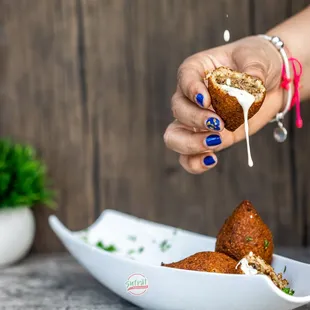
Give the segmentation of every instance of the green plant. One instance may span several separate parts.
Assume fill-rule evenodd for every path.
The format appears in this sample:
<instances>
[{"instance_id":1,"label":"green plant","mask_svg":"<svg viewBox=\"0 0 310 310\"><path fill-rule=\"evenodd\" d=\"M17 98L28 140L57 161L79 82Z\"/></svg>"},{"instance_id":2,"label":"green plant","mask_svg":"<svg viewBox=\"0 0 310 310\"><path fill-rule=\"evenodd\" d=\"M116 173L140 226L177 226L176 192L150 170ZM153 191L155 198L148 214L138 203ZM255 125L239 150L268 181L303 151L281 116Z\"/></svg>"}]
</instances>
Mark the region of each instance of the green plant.
<instances>
[{"instance_id":1,"label":"green plant","mask_svg":"<svg viewBox=\"0 0 310 310\"><path fill-rule=\"evenodd\" d=\"M47 169L43 162L36 157L36 153L33 147L12 142L11 140L0 140L0 208L32 207L37 204L42 204L52 208L54 207L54 192L49 189L49 181L47 178Z\"/></svg>"}]
</instances>

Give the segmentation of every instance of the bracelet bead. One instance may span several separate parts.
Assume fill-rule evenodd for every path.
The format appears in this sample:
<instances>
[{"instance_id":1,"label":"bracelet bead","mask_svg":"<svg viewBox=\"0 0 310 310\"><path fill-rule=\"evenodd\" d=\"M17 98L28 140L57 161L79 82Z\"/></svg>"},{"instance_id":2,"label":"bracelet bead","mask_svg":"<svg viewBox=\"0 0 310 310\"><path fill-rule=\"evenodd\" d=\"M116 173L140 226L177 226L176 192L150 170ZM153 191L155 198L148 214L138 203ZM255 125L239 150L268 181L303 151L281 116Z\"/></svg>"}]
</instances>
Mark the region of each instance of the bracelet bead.
<instances>
[{"instance_id":1,"label":"bracelet bead","mask_svg":"<svg viewBox=\"0 0 310 310\"><path fill-rule=\"evenodd\" d=\"M279 37L275 36L274 35L271 39L271 41L275 47L279 50L282 50L280 49L284 48L284 43Z\"/></svg>"}]
</instances>

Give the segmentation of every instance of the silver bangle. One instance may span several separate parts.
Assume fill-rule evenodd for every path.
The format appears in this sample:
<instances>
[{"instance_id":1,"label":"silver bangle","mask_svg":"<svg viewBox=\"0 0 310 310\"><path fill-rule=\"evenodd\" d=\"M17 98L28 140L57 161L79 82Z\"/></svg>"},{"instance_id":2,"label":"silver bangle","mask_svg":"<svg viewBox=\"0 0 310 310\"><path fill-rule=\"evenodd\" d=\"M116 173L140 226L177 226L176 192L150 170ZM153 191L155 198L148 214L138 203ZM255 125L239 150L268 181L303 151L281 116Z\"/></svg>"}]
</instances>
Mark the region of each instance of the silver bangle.
<instances>
[{"instance_id":1,"label":"silver bangle","mask_svg":"<svg viewBox=\"0 0 310 310\"><path fill-rule=\"evenodd\" d=\"M278 113L274 119L270 121L271 123L276 122L278 123L278 127L274 129L274 137L277 142L283 142L286 140L287 136L287 131L284 126L283 123L284 117L285 115L289 110L291 104L292 96L292 87L291 83L288 84L287 97L287 101L285 107L283 111ZM280 53L283 60L284 67L285 69L287 78L289 79L291 78L289 62L288 57L285 51L283 41L278 37L276 36L260 35L259 36L264 38L272 43Z\"/></svg>"}]
</instances>

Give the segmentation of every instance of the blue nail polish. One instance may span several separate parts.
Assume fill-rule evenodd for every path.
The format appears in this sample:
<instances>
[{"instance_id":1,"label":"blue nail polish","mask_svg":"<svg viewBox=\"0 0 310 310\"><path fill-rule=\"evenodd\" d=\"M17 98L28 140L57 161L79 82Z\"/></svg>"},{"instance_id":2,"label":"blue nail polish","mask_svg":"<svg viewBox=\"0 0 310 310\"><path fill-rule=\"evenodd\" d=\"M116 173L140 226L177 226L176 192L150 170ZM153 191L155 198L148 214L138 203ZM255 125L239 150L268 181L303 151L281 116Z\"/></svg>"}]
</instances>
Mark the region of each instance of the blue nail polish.
<instances>
[{"instance_id":1,"label":"blue nail polish","mask_svg":"<svg viewBox=\"0 0 310 310\"><path fill-rule=\"evenodd\" d=\"M220 129L220 122L217 118L211 117L207 119L205 123L207 128L211 130L214 130L219 131Z\"/></svg>"},{"instance_id":2,"label":"blue nail polish","mask_svg":"<svg viewBox=\"0 0 310 310\"><path fill-rule=\"evenodd\" d=\"M207 146L215 146L221 144L221 137L218 135L210 135L206 138L206 142Z\"/></svg>"},{"instance_id":3,"label":"blue nail polish","mask_svg":"<svg viewBox=\"0 0 310 310\"><path fill-rule=\"evenodd\" d=\"M215 162L214 158L211 156L206 156L203 160L204 164L207 166L213 165Z\"/></svg>"},{"instance_id":4,"label":"blue nail polish","mask_svg":"<svg viewBox=\"0 0 310 310\"><path fill-rule=\"evenodd\" d=\"M200 93L196 95L196 100L198 104L202 107L204 106L203 102L204 98L204 96Z\"/></svg>"}]
</instances>

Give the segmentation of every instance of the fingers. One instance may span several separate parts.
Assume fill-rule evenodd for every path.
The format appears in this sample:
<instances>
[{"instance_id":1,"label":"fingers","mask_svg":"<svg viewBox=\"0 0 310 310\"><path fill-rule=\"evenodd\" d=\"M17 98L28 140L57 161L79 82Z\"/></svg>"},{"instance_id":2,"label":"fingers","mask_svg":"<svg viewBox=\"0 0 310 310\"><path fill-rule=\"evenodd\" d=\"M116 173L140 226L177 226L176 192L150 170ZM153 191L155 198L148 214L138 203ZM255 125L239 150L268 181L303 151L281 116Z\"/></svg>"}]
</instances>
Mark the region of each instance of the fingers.
<instances>
[{"instance_id":1,"label":"fingers","mask_svg":"<svg viewBox=\"0 0 310 310\"><path fill-rule=\"evenodd\" d=\"M178 86L180 90L190 101L194 102L201 108L208 108L211 102L210 96L207 90L206 86L204 82L205 73L205 69L203 63L199 61L199 57L196 57L191 58L187 59L179 68L177 77L178 81Z\"/></svg>"},{"instance_id":2,"label":"fingers","mask_svg":"<svg viewBox=\"0 0 310 310\"><path fill-rule=\"evenodd\" d=\"M180 154L187 155L191 155L200 154L212 151L212 152L216 152L231 145L234 141L233 140L233 134L225 129L222 133L213 133L209 131L205 132L193 132L188 128L184 126L177 121L176 121L169 125L165 133L164 138L167 147L172 150Z\"/></svg>"},{"instance_id":3,"label":"fingers","mask_svg":"<svg viewBox=\"0 0 310 310\"><path fill-rule=\"evenodd\" d=\"M177 92L172 98L172 103L171 101L173 115L176 119L185 125L191 127L202 129L207 129L211 131L219 132L224 129L224 122L217 114L210 110L203 110L196 106L192 104L192 102L181 94L182 93Z\"/></svg>"},{"instance_id":4,"label":"fingers","mask_svg":"<svg viewBox=\"0 0 310 310\"><path fill-rule=\"evenodd\" d=\"M194 174L200 174L211 169L212 168L217 165L217 158L215 154L211 152L210 153L198 155L189 156L187 155L180 155L180 157L179 161L182 167L188 172Z\"/></svg>"},{"instance_id":5,"label":"fingers","mask_svg":"<svg viewBox=\"0 0 310 310\"><path fill-rule=\"evenodd\" d=\"M221 133L216 134L208 131L206 132L194 132L184 125L177 121L176 121L169 125L165 133L164 138L167 147L174 151L178 152L180 154L180 163L185 170L193 174L200 174L214 167L217 163L217 158L214 153L230 146L235 142L233 133L224 129Z\"/></svg>"},{"instance_id":6,"label":"fingers","mask_svg":"<svg viewBox=\"0 0 310 310\"><path fill-rule=\"evenodd\" d=\"M183 125L180 122L176 121L169 125L164 135L164 140L167 147L172 150L181 154L186 155L192 155L204 153L212 151L212 152L216 152L228 147L235 143L233 133L224 129L221 133L214 133L209 131L203 132L193 132L190 128Z\"/></svg>"}]
</instances>

